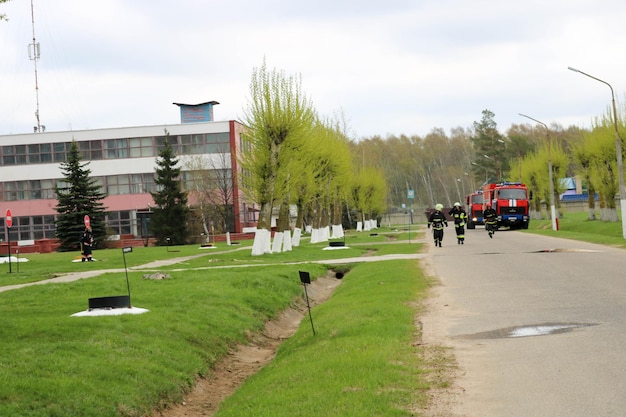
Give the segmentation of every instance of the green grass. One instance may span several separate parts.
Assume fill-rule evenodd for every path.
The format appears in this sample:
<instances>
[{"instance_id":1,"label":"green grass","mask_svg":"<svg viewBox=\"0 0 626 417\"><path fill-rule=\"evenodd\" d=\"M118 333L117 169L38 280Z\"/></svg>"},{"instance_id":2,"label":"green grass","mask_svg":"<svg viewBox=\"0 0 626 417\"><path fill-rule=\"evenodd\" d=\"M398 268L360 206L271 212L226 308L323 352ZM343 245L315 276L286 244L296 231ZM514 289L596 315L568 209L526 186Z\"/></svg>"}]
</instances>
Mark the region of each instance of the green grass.
<instances>
[{"instance_id":1,"label":"green grass","mask_svg":"<svg viewBox=\"0 0 626 417\"><path fill-rule=\"evenodd\" d=\"M223 246L233 251L224 254L210 253L189 263L199 262L209 256L221 256L223 264L258 261L275 263L267 268L194 269L185 264L169 270L172 279L158 281L141 279L145 271L129 271L132 305L151 310L146 314L105 317L70 317L74 313L87 309L87 298L126 294L126 275L120 272L63 284L38 285L0 293L0 316L4 319L0 331L0 415L37 417L52 416L150 416L153 409L181 400L199 375L208 375L212 365L234 345L245 341L248 332L260 330L266 321L275 316L303 294L297 271L308 270L313 278L325 274L326 266L315 264L284 264L298 260L313 260L394 252L409 253L419 251L421 244L388 243L402 238L402 234L389 231L390 236L355 235L346 237L350 249L323 252L324 245L304 245L293 252L250 258L249 247L244 250ZM413 346L416 330L414 325L415 309L411 303L420 297L426 284L415 261L387 261L379 265L355 266L329 302L313 310L319 334L312 339L307 321L270 369L287 366L278 379L287 374L297 375L301 390L290 393L302 400L331 380L332 397L306 399L307 415L408 415L410 405L425 401L421 391L429 385L421 379L419 355ZM2 274L0 286L21 278L32 280L85 269L117 269L123 267L122 252L118 249L94 252L99 263L74 263L67 261L77 254L61 253L33 256L31 262L20 264L20 273ZM179 252L167 252L165 248L137 248L126 256L127 264L133 266L156 260L198 254L198 246L175 247ZM240 415L281 415L277 414L246 414L249 404L240 404ZM278 405L287 397L281 396L272 400ZM351 265L333 267L347 272Z\"/></svg>"},{"instance_id":2,"label":"green grass","mask_svg":"<svg viewBox=\"0 0 626 417\"><path fill-rule=\"evenodd\" d=\"M182 268L213 268L219 266L232 266L267 265L308 262L323 259L340 259L367 255L374 256L392 253L415 253L419 248L414 237L412 243L405 243L406 236L402 234L398 236L391 234L392 238L383 236L366 237L352 236L346 238L345 248L336 250L325 250L329 243L310 244L304 241L301 246L295 247L289 252L267 254L262 256L252 256L249 248L245 250L222 250L218 247L214 249L205 249L206 256L185 261L178 264L162 267L161 270L174 270Z\"/></svg>"},{"instance_id":3,"label":"green grass","mask_svg":"<svg viewBox=\"0 0 626 417\"><path fill-rule=\"evenodd\" d=\"M116 273L66 284L51 284L0 293L0 314L3 318L0 334L3 347L0 351L0 416L144 416L159 403L180 400L197 375L206 374L213 363L235 343L244 341L247 330L259 330L264 322L289 305L293 298L302 294L296 266L277 266L271 269L253 269L212 272L192 271L172 273L172 279L159 281L143 280L140 273L129 273L133 306L150 309L146 314L108 317L70 317L74 313L85 310L90 297L126 294L125 274ZM324 267L311 265L306 267L315 277L325 273Z\"/></svg>"},{"instance_id":4,"label":"green grass","mask_svg":"<svg viewBox=\"0 0 626 417\"><path fill-rule=\"evenodd\" d=\"M528 231L527 232L588 242L614 246L622 248L626 248L626 241L622 235L622 226L621 222L609 222L598 220L589 221L587 212L581 212L577 213L567 213L559 219L559 231L552 231L551 220L531 220Z\"/></svg>"},{"instance_id":5,"label":"green grass","mask_svg":"<svg viewBox=\"0 0 626 417\"><path fill-rule=\"evenodd\" d=\"M20 254L19 259L28 259L28 262L11 263L11 273L9 273L9 263L0 264L0 286L4 286L16 284L43 280L69 273L98 269L124 269L124 257L121 249L103 249L94 251L93 256L98 261L90 263L73 262L73 260L82 258L79 252L57 252L46 254L35 253L31 254ZM200 250L198 245L185 245L187 246L163 247L139 247L133 248L133 252L126 254L126 264L129 268L135 266L159 260L198 255L206 255L206 251ZM251 245L250 241L241 246Z\"/></svg>"},{"instance_id":6,"label":"green grass","mask_svg":"<svg viewBox=\"0 0 626 417\"><path fill-rule=\"evenodd\" d=\"M374 416L413 416L411 410L418 404L426 403L424 391L430 387L421 376L422 363L414 345L416 335L414 302L423 295L426 285L416 261L387 261L379 263L356 265L330 300L314 309L312 314L316 331L315 336L308 322L304 322L296 334L282 345L274 361L253 377L222 405L215 417L242 416L295 417L332 415L349 417Z\"/></svg>"}]
</instances>

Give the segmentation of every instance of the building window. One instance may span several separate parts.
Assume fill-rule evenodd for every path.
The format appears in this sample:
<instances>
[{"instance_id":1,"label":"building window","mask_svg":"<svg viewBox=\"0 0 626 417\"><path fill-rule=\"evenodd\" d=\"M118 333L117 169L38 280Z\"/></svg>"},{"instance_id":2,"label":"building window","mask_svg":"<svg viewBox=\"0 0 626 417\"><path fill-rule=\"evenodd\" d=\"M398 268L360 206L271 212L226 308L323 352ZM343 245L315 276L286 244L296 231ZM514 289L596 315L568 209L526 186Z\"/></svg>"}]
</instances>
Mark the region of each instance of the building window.
<instances>
[{"instance_id":1,"label":"building window","mask_svg":"<svg viewBox=\"0 0 626 417\"><path fill-rule=\"evenodd\" d=\"M52 154L52 144L48 143L49 144L41 144L40 147L40 159L41 163L50 163L53 161Z\"/></svg>"},{"instance_id":2,"label":"building window","mask_svg":"<svg viewBox=\"0 0 626 417\"><path fill-rule=\"evenodd\" d=\"M27 162L27 156L26 149L27 149L26 145L16 145L15 148L15 159L16 165L19 164L26 164Z\"/></svg>"},{"instance_id":3,"label":"building window","mask_svg":"<svg viewBox=\"0 0 626 417\"><path fill-rule=\"evenodd\" d=\"M4 183L4 201L9 201L28 200L28 181L12 181Z\"/></svg>"},{"instance_id":4,"label":"building window","mask_svg":"<svg viewBox=\"0 0 626 417\"><path fill-rule=\"evenodd\" d=\"M32 239L31 222L31 217L19 217L17 218L18 222L18 230L19 240L27 240Z\"/></svg>"},{"instance_id":5,"label":"building window","mask_svg":"<svg viewBox=\"0 0 626 417\"><path fill-rule=\"evenodd\" d=\"M108 213L107 218L108 233L114 235L126 235L131 234L131 211L114 211Z\"/></svg>"},{"instance_id":6,"label":"building window","mask_svg":"<svg viewBox=\"0 0 626 417\"><path fill-rule=\"evenodd\" d=\"M3 146L2 149L2 157L3 165L15 165L15 147L12 145L8 146Z\"/></svg>"},{"instance_id":7,"label":"building window","mask_svg":"<svg viewBox=\"0 0 626 417\"><path fill-rule=\"evenodd\" d=\"M63 142L65 143L54 143L53 146L53 154L54 162L65 162L67 157L66 150L70 149L71 143L67 142Z\"/></svg>"},{"instance_id":8,"label":"building window","mask_svg":"<svg viewBox=\"0 0 626 417\"><path fill-rule=\"evenodd\" d=\"M156 185L154 179L154 173L146 173L142 174L137 174L113 176L106 176L106 189L108 195L131 194L141 194L153 192L156 190Z\"/></svg>"},{"instance_id":9,"label":"building window","mask_svg":"<svg viewBox=\"0 0 626 417\"><path fill-rule=\"evenodd\" d=\"M125 139L115 139L105 140L104 142L105 154L104 152L105 159L114 159L127 158L129 154L128 151L128 139L124 138Z\"/></svg>"},{"instance_id":10,"label":"building window","mask_svg":"<svg viewBox=\"0 0 626 417\"><path fill-rule=\"evenodd\" d=\"M145 137L143 138L133 138L129 139L130 153L130 158L143 157L152 157L156 155L153 147L152 138L150 137Z\"/></svg>"}]
</instances>

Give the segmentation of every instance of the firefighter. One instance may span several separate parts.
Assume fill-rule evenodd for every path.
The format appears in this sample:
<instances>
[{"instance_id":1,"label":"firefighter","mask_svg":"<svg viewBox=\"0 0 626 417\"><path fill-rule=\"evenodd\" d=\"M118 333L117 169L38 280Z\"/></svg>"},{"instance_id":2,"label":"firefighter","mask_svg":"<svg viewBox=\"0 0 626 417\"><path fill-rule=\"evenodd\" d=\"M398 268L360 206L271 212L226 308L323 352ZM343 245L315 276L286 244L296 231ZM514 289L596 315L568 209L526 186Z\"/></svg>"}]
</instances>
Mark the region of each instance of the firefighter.
<instances>
[{"instance_id":1,"label":"firefighter","mask_svg":"<svg viewBox=\"0 0 626 417\"><path fill-rule=\"evenodd\" d=\"M86 261L91 262L93 261L92 255L93 235L91 227L87 226L82 234L80 239L82 251L82 262Z\"/></svg>"},{"instance_id":2,"label":"firefighter","mask_svg":"<svg viewBox=\"0 0 626 417\"><path fill-rule=\"evenodd\" d=\"M485 228L489 234L489 237L492 238L497 228L497 214L490 203L487 203L486 208L483 213L485 224Z\"/></svg>"},{"instance_id":3,"label":"firefighter","mask_svg":"<svg viewBox=\"0 0 626 417\"><path fill-rule=\"evenodd\" d=\"M453 218L454 222L457 239L457 244L463 245L465 237L464 234L465 226L467 218L467 214L459 202L455 202L453 208L449 211L449 215Z\"/></svg>"},{"instance_id":4,"label":"firefighter","mask_svg":"<svg viewBox=\"0 0 626 417\"><path fill-rule=\"evenodd\" d=\"M428 222L428 229L432 226L435 246L442 247L442 241L444 234L444 225L448 228L447 218L446 220L444 213L440 210L444 209L442 204L436 204L435 209L429 217Z\"/></svg>"}]
</instances>

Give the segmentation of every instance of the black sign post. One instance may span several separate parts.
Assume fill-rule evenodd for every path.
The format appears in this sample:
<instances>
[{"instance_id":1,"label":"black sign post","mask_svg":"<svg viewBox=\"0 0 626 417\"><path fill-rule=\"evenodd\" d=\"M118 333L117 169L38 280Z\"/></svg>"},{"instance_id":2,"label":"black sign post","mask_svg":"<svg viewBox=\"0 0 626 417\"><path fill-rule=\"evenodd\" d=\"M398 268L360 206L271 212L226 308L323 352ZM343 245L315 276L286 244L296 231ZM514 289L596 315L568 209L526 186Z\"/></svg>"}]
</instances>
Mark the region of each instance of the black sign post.
<instances>
[{"instance_id":1,"label":"black sign post","mask_svg":"<svg viewBox=\"0 0 626 417\"><path fill-rule=\"evenodd\" d=\"M312 317L311 313L311 309L308 296L307 288L307 284L311 283L310 279L310 275L308 272L304 271L299 271L299 273L300 279L304 287L305 296L306 300L307 307L309 314L312 329L314 337L316 335Z\"/></svg>"}]
</instances>

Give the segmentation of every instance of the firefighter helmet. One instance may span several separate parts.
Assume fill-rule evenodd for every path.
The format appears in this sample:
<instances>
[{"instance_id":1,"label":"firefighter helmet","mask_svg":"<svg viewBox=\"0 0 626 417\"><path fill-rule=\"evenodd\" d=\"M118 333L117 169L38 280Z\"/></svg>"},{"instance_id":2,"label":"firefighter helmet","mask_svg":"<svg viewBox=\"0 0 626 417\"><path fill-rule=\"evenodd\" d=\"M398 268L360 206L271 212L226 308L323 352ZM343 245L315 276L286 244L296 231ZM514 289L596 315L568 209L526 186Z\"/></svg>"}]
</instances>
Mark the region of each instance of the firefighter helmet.
<instances>
[{"instance_id":1,"label":"firefighter helmet","mask_svg":"<svg viewBox=\"0 0 626 417\"><path fill-rule=\"evenodd\" d=\"M439 211L443 209L443 205L441 204L436 204L435 207L436 210Z\"/></svg>"}]
</instances>

